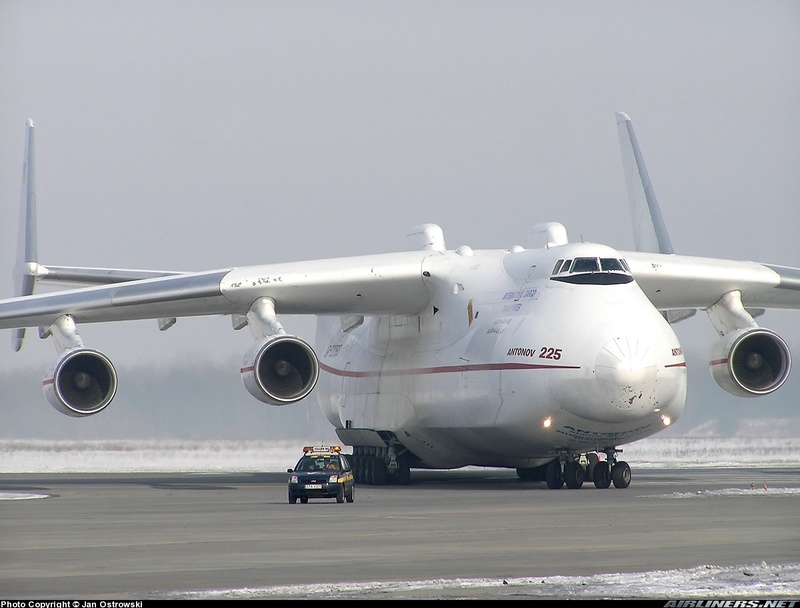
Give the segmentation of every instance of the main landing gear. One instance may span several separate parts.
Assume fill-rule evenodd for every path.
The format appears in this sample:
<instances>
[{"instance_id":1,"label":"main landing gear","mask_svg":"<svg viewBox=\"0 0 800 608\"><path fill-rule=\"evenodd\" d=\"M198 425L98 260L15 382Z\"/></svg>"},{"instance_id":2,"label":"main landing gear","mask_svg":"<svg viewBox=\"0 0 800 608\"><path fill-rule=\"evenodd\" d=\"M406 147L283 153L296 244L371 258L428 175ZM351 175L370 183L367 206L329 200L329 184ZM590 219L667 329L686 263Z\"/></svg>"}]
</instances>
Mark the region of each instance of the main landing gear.
<instances>
[{"instance_id":1,"label":"main landing gear","mask_svg":"<svg viewBox=\"0 0 800 608\"><path fill-rule=\"evenodd\" d=\"M616 454L621 451L614 448L605 449L606 460L601 461L596 453L591 453L578 455L564 454L544 466L544 480L550 489L558 489L565 486L570 489L576 489L581 488L585 480L591 480L597 488L606 489L613 483L614 487L622 489L627 488L631 481L631 469L627 462L617 460ZM517 469L518 476L524 480L539 480L535 474L536 469Z\"/></svg>"},{"instance_id":2,"label":"main landing gear","mask_svg":"<svg viewBox=\"0 0 800 608\"><path fill-rule=\"evenodd\" d=\"M398 454L394 448L380 448L360 446L356 446L350 459L353 467L355 482L359 484L380 486L385 485L409 485L411 476L409 459L405 453Z\"/></svg>"}]
</instances>

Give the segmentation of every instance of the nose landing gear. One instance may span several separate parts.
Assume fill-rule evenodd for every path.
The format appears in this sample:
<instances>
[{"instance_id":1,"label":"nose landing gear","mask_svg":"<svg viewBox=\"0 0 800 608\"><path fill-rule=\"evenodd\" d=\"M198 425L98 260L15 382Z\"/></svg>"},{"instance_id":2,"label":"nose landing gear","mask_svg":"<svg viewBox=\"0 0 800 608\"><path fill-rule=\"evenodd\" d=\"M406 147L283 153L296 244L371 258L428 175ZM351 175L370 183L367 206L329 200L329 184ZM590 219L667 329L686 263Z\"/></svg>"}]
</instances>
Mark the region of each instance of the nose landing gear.
<instances>
[{"instance_id":1,"label":"nose landing gear","mask_svg":"<svg viewBox=\"0 0 800 608\"><path fill-rule=\"evenodd\" d=\"M579 489L583 484L585 479L591 479L597 488L606 489L613 483L614 487L620 489L628 488L631 481L631 469L627 462L617 460L616 454L622 451L615 448L605 448L606 460L601 462L596 453L592 453L576 455L570 454L563 454L549 463L545 470L545 480L549 489L559 489L565 485L570 489Z\"/></svg>"}]
</instances>

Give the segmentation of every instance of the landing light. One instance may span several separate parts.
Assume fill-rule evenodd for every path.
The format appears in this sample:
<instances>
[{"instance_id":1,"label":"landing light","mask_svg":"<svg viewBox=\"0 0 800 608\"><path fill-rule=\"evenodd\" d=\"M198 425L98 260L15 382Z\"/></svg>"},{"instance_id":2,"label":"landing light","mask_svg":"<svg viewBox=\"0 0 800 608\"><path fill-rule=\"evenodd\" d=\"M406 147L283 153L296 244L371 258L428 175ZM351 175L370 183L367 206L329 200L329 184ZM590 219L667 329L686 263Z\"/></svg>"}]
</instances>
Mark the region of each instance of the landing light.
<instances>
[{"instance_id":1,"label":"landing light","mask_svg":"<svg viewBox=\"0 0 800 608\"><path fill-rule=\"evenodd\" d=\"M548 428L551 426L552 422L550 417L547 418L543 420L543 428Z\"/></svg>"},{"instance_id":2,"label":"landing light","mask_svg":"<svg viewBox=\"0 0 800 608\"><path fill-rule=\"evenodd\" d=\"M670 417L666 415L662 415L661 417L662 423L664 426L669 426L671 423L671 419Z\"/></svg>"}]
</instances>

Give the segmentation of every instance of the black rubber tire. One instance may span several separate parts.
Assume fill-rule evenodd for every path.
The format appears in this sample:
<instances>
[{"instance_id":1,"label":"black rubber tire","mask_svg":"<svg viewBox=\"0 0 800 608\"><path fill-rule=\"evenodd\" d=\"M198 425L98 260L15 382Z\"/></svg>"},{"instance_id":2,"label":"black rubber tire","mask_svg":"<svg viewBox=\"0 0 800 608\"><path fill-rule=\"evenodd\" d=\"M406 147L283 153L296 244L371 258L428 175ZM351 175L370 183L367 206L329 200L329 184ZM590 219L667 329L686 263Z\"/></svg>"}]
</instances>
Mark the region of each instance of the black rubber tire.
<instances>
[{"instance_id":1,"label":"black rubber tire","mask_svg":"<svg viewBox=\"0 0 800 608\"><path fill-rule=\"evenodd\" d=\"M564 484L564 479L561 470L561 465L559 460L555 459L548 464L546 469L545 478L548 488L553 489L560 489Z\"/></svg>"},{"instance_id":2,"label":"black rubber tire","mask_svg":"<svg viewBox=\"0 0 800 608\"><path fill-rule=\"evenodd\" d=\"M611 484L611 475L609 466L607 461L601 461L595 464L593 474L593 480L595 487L602 489L608 488Z\"/></svg>"},{"instance_id":3,"label":"black rubber tire","mask_svg":"<svg viewBox=\"0 0 800 608\"><path fill-rule=\"evenodd\" d=\"M620 461L613 465L611 472L611 476L614 486L621 489L627 488L630 484L631 480L631 471L627 462Z\"/></svg>"},{"instance_id":4,"label":"black rubber tire","mask_svg":"<svg viewBox=\"0 0 800 608\"><path fill-rule=\"evenodd\" d=\"M582 487L584 481L585 469L577 462L572 461L565 464L563 476L564 476L564 481L568 489L578 489Z\"/></svg>"},{"instance_id":5,"label":"black rubber tire","mask_svg":"<svg viewBox=\"0 0 800 608\"><path fill-rule=\"evenodd\" d=\"M371 476L372 480L372 485L383 486L388 484L388 469L382 458L373 455L370 459L370 466L372 474Z\"/></svg>"}]
</instances>

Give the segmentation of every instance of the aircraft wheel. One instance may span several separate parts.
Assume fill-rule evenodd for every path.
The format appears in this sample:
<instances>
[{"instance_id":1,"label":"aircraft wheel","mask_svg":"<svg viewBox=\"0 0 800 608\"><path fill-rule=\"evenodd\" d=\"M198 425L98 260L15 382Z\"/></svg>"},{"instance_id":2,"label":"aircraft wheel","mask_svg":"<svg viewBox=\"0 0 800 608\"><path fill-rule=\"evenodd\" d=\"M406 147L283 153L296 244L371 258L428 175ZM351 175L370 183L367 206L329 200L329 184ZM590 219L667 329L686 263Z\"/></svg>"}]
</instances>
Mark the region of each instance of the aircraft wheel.
<instances>
[{"instance_id":1,"label":"aircraft wheel","mask_svg":"<svg viewBox=\"0 0 800 608\"><path fill-rule=\"evenodd\" d=\"M382 458L374 455L370 460L370 467L372 470L372 485L387 485L388 479L388 470Z\"/></svg>"},{"instance_id":2,"label":"aircraft wheel","mask_svg":"<svg viewBox=\"0 0 800 608\"><path fill-rule=\"evenodd\" d=\"M577 462L572 461L565 464L564 473L564 481L568 489L579 489L583 484L585 471L583 467Z\"/></svg>"},{"instance_id":3,"label":"aircraft wheel","mask_svg":"<svg viewBox=\"0 0 800 608\"><path fill-rule=\"evenodd\" d=\"M358 455L354 454L351 459L352 463L352 467L354 479L355 483L363 483L364 479L363 468L363 456L359 454Z\"/></svg>"},{"instance_id":4,"label":"aircraft wheel","mask_svg":"<svg viewBox=\"0 0 800 608\"><path fill-rule=\"evenodd\" d=\"M398 463L398 467L395 471L394 474L389 476L389 483L395 485L409 485L411 474L410 468L403 459L399 459Z\"/></svg>"},{"instance_id":5,"label":"aircraft wheel","mask_svg":"<svg viewBox=\"0 0 800 608\"><path fill-rule=\"evenodd\" d=\"M600 461L595 464L593 474L593 480L594 484L597 488L604 489L608 488L611 483L611 474L608 462L604 461Z\"/></svg>"},{"instance_id":6,"label":"aircraft wheel","mask_svg":"<svg viewBox=\"0 0 800 608\"><path fill-rule=\"evenodd\" d=\"M564 478L561 471L560 461L556 459L548 463L545 474L545 478L548 488L553 489L558 489L562 487L564 483Z\"/></svg>"},{"instance_id":7,"label":"aircraft wheel","mask_svg":"<svg viewBox=\"0 0 800 608\"><path fill-rule=\"evenodd\" d=\"M631 479L631 471L628 463L621 461L613 465L611 472L611 476L613 483L616 488L626 488L630 485Z\"/></svg>"}]
</instances>

